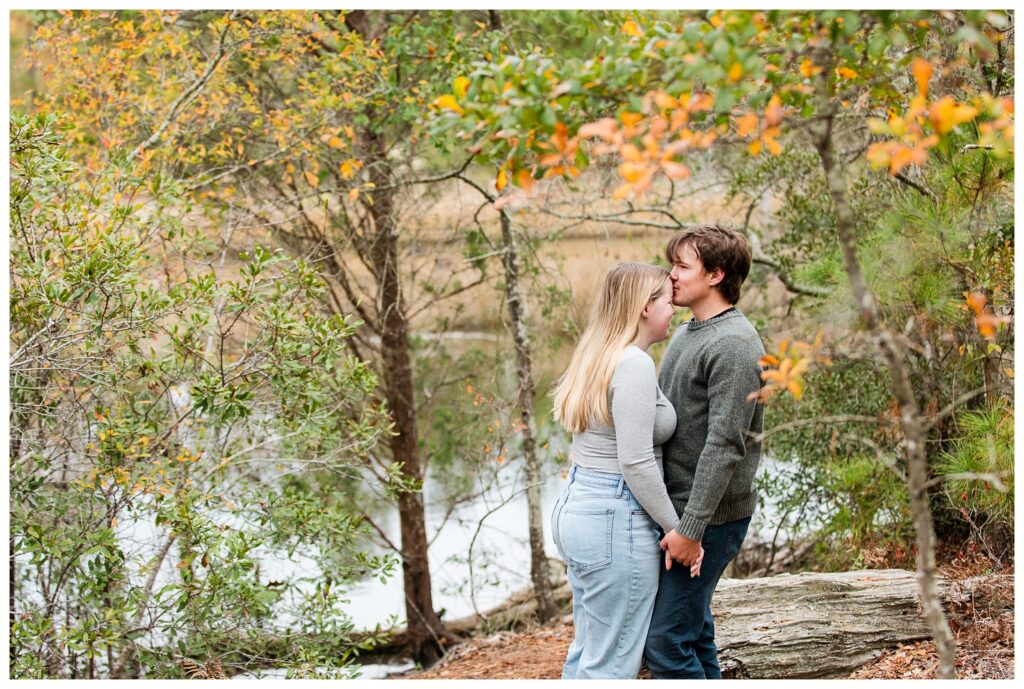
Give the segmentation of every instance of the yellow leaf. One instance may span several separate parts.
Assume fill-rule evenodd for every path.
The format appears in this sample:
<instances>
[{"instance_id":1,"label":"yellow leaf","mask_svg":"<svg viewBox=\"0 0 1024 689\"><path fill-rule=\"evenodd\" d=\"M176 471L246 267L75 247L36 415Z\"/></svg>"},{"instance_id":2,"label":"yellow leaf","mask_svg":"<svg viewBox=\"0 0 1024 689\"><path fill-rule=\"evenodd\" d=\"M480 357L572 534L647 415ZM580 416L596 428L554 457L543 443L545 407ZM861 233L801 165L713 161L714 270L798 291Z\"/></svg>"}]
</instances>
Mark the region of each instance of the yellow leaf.
<instances>
[{"instance_id":1,"label":"yellow leaf","mask_svg":"<svg viewBox=\"0 0 1024 689\"><path fill-rule=\"evenodd\" d=\"M340 148L344 147L344 141L340 137L334 136L329 139L328 144L330 148Z\"/></svg>"},{"instance_id":2,"label":"yellow leaf","mask_svg":"<svg viewBox=\"0 0 1024 689\"><path fill-rule=\"evenodd\" d=\"M1014 378L1014 369L1012 368L1003 368L1004 372L1010 379Z\"/></svg>"},{"instance_id":3,"label":"yellow leaf","mask_svg":"<svg viewBox=\"0 0 1024 689\"><path fill-rule=\"evenodd\" d=\"M764 137L764 143L771 155L776 156L780 155L782 151L782 147L774 138L768 137Z\"/></svg>"},{"instance_id":4,"label":"yellow leaf","mask_svg":"<svg viewBox=\"0 0 1024 689\"><path fill-rule=\"evenodd\" d=\"M741 63L737 62L730 67L728 74L728 80L731 82L735 82L739 81L742 76L744 71Z\"/></svg>"},{"instance_id":5,"label":"yellow leaf","mask_svg":"<svg viewBox=\"0 0 1024 689\"><path fill-rule=\"evenodd\" d=\"M643 34L637 23L633 21L626 21L621 28L622 32L630 36L638 37L643 35Z\"/></svg>"},{"instance_id":6,"label":"yellow leaf","mask_svg":"<svg viewBox=\"0 0 1024 689\"><path fill-rule=\"evenodd\" d=\"M355 175L355 161L349 159L342 163L339 168L340 173L343 179L348 180L352 179Z\"/></svg>"},{"instance_id":7,"label":"yellow leaf","mask_svg":"<svg viewBox=\"0 0 1024 689\"><path fill-rule=\"evenodd\" d=\"M790 379L786 384L787 390L798 400L802 398L803 387L802 383L798 380L794 379Z\"/></svg>"},{"instance_id":8,"label":"yellow leaf","mask_svg":"<svg viewBox=\"0 0 1024 689\"><path fill-rule=\"evenodd\" d=\"M317 176L308 171L304 171L304 175L305 179L309 185L313 187L317 187L319 183Z\"/></svg>"},{"instance_id":9,"label":"yellow leaf","mask_svg":"<svg viewBox=\"0 0 1024 689\"><path fill-rule=\"evenodd\" d=\"M506 187L508 183L508 179L506 171L506 166L502 165L499 170L495 184L496 184L496 188L499 192Z\"/></svg>"},{"instance_id":10,"label":"yellow leaf","mask_svg":"<svg viewBox=\"0 0 1024 689\"><path fill-rule=\"evenodd\" d=\"M437 98L434 102L434 106L440 109L453 111L459 114L463 114L464 110L458 103L452 95L446 94Z\"/></svg>"},{"instance_id":11,"label":"yellow leaf","mask_svg":"<svg viewBox=\"0 0 1024 689\"><path fill-rule=\"evenodd\" d=\"M460 100L465 98L470 82L468 78L464 76L458 76L453 83L453 90L455 94Z\"/></svg>"},{"instance_id":12,"label":"yellow leaf","mask_svg":"<svg viewBox=\"0 0 1024 689\"><path fill-rule=\"evenodd\" d=\"M771 354L764 354L759 360L759 364L764 367L765 366L778 366L779 362L778 358Z\"/></svg>"},{"instance_id":13,"label":"yellow leaf","mask_svg":"<svg viewBox=\"0 0 1024 689\"><path fill-rule=\"evenodd\" d=\"M857 77L858 73L854 70L850 68L846 67L839 67L836 71L837 75L842 78L849 79L853 79Z\"/></svg>"},{"instance_id":14,"label":"yellow leaf","mask_svg":"<svg viewBox=\"0 0 1024 689\"><path fill-rule=\"evenodd\" d=\"M759 155L762 149L762 143L760 139L758 139L751 142L748 146L748 151L750 155L755 156Z\"/></svg>"}]
</instances>

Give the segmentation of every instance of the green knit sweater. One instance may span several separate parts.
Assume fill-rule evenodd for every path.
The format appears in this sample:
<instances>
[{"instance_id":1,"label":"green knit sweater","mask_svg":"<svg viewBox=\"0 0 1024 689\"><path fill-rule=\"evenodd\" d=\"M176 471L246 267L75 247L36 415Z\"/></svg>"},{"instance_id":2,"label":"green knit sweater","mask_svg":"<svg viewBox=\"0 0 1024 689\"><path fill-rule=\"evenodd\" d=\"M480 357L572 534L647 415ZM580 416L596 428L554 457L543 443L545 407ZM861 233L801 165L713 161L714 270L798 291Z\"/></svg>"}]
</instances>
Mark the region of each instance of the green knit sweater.
<instances>
[{"instance_id":1,"label":"green knit sweater","mask_svg":"<svg viewBox=\"0 0 1024 689\"><path fill-rule=\"evenodd\" d=\"M672 337L662 363L658 384L675 408L678 421L674 434L663 446L665 481L673 505L681 516L675 530L698 542L709 524L721 524L751 516L758 502L752 484L760 459L762 443L754 438L763 431L763 405L748 398L762 386L760 358L765 352L758 333L740 311L733 309L703 321L692 320L682 325Z\"/></svg>"}]
</instances>

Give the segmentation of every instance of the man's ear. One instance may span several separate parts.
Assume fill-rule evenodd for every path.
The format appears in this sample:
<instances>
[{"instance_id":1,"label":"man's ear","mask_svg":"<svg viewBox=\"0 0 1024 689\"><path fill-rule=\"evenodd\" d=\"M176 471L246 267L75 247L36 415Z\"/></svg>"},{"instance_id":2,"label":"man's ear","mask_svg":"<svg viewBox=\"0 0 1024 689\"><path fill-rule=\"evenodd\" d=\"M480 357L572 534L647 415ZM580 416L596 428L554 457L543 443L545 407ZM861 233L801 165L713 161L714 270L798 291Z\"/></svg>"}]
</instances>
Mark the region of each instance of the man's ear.
<instances>
[{"instance_id":1,"label":"man's ear","mask_svg":"<svg viewBox=\"0 0 1024 689\"><path fill-rule=\"evenodd\" d=\"M709 273L709 285L714 286L720 284L724 280L725 274L723 270L719 267Z\"/></svg>"}]
</instances>

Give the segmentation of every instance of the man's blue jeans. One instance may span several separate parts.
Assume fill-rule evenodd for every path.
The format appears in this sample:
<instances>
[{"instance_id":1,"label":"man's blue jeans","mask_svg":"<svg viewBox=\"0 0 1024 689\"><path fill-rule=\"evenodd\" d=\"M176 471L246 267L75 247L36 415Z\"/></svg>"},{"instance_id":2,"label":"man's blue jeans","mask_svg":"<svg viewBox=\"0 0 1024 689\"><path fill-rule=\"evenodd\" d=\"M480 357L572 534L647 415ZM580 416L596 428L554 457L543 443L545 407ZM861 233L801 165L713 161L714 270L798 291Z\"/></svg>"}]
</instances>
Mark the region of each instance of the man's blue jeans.
<instances>
[{"instance_id":1,"label":"man's blue jeans","mask_svg":"<svg viewBox=\"0 0 1024 689\"><path fill-rule=\"evenodd\" d=\"M738 553L752 518L748 517L721 525L710 525L705 529L702 540L704 556L700 577L691 577L687 567L676 562L670 571L662 567L655 604L644 653L651 675L657 679L721 679L721 674L714 638L714 622L710 607L714 591L726 567Z\"/></svg>"}]
</instances>

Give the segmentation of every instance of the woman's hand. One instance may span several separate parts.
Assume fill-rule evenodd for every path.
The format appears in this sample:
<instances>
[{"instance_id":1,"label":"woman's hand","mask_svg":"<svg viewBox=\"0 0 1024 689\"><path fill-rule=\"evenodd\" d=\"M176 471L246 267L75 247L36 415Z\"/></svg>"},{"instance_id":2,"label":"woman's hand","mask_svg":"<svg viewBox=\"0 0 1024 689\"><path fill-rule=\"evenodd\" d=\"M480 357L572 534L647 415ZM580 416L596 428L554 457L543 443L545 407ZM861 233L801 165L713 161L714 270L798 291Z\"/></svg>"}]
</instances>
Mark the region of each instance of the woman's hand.
<instances>
[{"instance_id":1,"label":"woman's hand","mask_svg":"<svg viewBox=\"0 0 1024 689\"><path fill-rule=\"evenodd\" d=\"M695 578L700 576L700 572L702 563L704 556L704 549L701 547L699 556L697 560L691 565L690 570L690 575Z\"/></svg>"}]
</instances>

